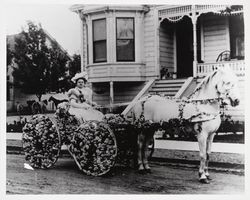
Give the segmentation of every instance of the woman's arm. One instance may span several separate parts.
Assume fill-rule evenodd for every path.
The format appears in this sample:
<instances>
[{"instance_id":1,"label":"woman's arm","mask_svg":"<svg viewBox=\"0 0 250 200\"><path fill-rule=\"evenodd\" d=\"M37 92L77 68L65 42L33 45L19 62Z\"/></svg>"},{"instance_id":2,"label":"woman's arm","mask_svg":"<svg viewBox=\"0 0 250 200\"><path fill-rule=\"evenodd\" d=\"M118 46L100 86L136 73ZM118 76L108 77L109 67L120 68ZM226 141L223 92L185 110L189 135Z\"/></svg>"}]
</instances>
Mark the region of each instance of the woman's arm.
<instances>
[{"instance_id":1,"label":"woman's arm","mask_svg":"<svg viewBox=\"0 0 250 200\"><path fill-rule=\"evenodd\" d=\"M89 104L85 103L76 103L78 102L74 99L72 99L70 100L70 104L72 107L79 108L83 108L87 109L91 107Z\"/></svg>"}]
</instances>

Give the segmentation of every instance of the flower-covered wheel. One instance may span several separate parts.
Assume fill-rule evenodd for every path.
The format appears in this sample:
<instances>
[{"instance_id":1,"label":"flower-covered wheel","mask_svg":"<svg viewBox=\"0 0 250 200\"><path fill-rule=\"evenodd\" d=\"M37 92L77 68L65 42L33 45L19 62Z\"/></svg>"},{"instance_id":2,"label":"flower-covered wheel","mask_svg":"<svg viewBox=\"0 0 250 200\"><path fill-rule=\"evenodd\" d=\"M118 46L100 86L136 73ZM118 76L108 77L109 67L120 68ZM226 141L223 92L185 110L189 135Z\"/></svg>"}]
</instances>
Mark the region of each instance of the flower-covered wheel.
<instances>
[{"instance_id":1,"label":"flower-covered wheel","mask_svg":"<svg viewBox=\"0 0 250 200\"><path fill-rule=\"evenodd\" d=\"M26 123L23 129L23 133L22 140L23 148L25 155L25 160L29 162L32 167L36 168L40 168L44 169L52 167L56 162L59 156L60 151L61 147L61 139L56 126L48 116L42 115L34 115L29 122Z\"/></svg>"},{"instance_id":2,"label":"flower-covered wheel","mask_svg":"<svg viewBox=\"0 0 250 200\"><path fill-rule=\"evenodd\" d=\"M81 170L88 175L96 176L100 176L106 174L112 168L115 163L117 152L117 145L115 137L112 131L106 123L97 121L87 121L79 126L78 130L74 135L70 145L67 147L70 153L73 157L79 168Z\"/></svg>"}]
</instances>

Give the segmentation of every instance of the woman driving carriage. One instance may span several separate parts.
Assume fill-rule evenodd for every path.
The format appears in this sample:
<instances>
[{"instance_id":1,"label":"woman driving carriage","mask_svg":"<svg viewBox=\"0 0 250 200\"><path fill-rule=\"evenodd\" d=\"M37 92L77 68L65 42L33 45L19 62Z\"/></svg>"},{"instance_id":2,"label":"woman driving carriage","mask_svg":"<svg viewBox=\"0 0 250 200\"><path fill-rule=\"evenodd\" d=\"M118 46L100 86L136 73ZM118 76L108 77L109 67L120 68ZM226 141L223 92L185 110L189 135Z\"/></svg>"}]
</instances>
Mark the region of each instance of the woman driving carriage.
<instances>
[{"instance_id":1,"label":"woman driving carriage","mask_svg":"<svg viewBox=\"0 0 250 200\"><path fill-rule=\"evenodd\" d=\"M92 90L88 87L86 85L88 78L87 73L85 72L80 72L82 73L78 73L70 80L76 84L75 88L70 89L68 92L69 103L70 103L69 113L73 115L82 122L90 120L93 120L102 121L102 120L104 116L101 112L93 108L98 105L96 103L92 101Z\"/></svg>"}]
</instances>

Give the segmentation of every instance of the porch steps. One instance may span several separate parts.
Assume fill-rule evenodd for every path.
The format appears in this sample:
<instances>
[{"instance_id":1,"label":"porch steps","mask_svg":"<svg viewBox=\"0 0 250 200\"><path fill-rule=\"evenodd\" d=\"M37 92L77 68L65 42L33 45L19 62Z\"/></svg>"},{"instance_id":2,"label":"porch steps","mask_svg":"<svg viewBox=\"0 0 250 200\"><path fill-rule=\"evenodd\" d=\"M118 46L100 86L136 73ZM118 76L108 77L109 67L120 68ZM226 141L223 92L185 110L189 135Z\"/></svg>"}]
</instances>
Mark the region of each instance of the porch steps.
<instances>
[{"instance_id":1,"label":"porch steps","mask_svg":"<svg viewBox=\"0 0 250 200\"><path fill-rule=\"evenodd\" d=\"M168 80L156 80L154 85L149 89L148 93L151 94L163 94L169 96L175 96L175 95L179 90L182 86L186 80L187 79L172 79Z\"/></svg>"}]
</instances>

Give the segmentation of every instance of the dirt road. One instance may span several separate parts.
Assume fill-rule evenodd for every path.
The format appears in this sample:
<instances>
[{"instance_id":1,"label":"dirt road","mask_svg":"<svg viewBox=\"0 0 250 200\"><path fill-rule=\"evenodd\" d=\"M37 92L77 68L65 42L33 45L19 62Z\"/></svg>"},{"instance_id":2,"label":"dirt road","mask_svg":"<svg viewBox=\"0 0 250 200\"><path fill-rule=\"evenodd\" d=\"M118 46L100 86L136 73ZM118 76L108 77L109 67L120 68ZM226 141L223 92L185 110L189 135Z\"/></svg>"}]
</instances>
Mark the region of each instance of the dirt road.
<instances>
[{"instance_id":1,"label":"dirt road","mask_svg":"<svg viewBox=\"0 0 250 200\"><path fill-rule=\"evenodd\" d=\"M74 162L70 157L66 157L60 158L56 164L52 169L44 170L28 170L23 167L24 163L24 155L7 154L7 163L6 182L7 194L244 194L244 181L245 177L242 175L217 171L210 171L213 180L210 184L204 185L200 184L197 180L197 168L181 166L176 166L165 163L154 162L151 164L152 168L152 174L148 174L142 175L137 173L134 169L125 167L114 167L110 174L106 175L103 177L93 177L85 175L79 171Z\"/></svg>"}]
</instances>

